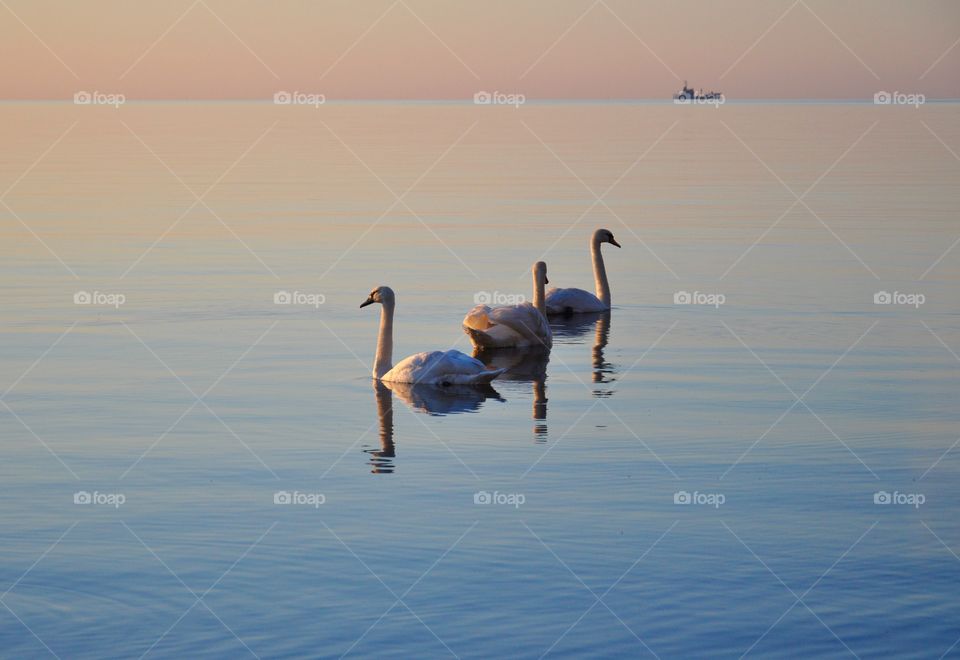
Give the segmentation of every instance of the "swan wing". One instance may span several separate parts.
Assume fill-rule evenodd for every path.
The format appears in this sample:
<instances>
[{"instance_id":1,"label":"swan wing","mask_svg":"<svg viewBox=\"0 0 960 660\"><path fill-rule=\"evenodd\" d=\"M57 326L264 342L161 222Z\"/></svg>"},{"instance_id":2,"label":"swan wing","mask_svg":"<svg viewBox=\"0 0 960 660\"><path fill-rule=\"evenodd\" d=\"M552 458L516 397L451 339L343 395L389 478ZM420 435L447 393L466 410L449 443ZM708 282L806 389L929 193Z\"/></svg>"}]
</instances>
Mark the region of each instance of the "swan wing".
<instances>
[{"instance_id":1,"label":"swan wing","mask_svg":"<svg viewBox=\"0 0 960 660\"><path fill-rule=\"evenodd\" d=\"M488 305L479 304L472 308L463 319L463 327L483 331L491 327L490 315L491 309Z\"/></svg>"},{"instance_id":2,"label":"swan wing","mask_svg":"<svg viewBox=\"0 0 960 660\"><path fill-rule=\"evenodd\" d=\"M475 346L482 348L526 346L550 346L552 342L552 335L549 324L542 314L532 304L527 303L518 305L490 308L484 305L479 305L471 310L464 319L464 329Z\"/></svg>"},{"instance_id":3,"label":"swan wing","mask_svg":"<svg viewBox=\"0 0 960 660\"><path fill-rule=\"evenodd\" d=\"M546 293L545 302L548 314L562 314L605 311L608 309L594 294L578 288L553 288Z\"/></svg>"},{"instance_id":4,"label":"swan wing","mask_svg":"<svg viewBox=\"0 0 960 660\"><path fill-rule=\"evenodd\" d=\"M452 349L444 352L438 352L440 365L437 369L447 375L460 376L472 376L488 372L486 365L481 361L458 350Z\"/></svg>"},{"instance_id":5,"label":"swan wing","mask_svg":"<svg viewBox=\"0 0 960 660\"><path fill-rule=\"evenodd\" d=\"M509 327L513 332L525 339L527 344L549 346L552 340L552 334L546 318L530 303L496 308L491 311L489 316L496 325Z\"/></svg>"},{"instance_id":6,"label":"swan wing","mask_svg":"<svg viewBox=\"0 0 960 660\"><path fill-rule=\"evenodd\" d=\"M482 362L459 351L452 349L447 351L437 351L418 353L410 356L401 361L380 378L380 380L407 383L417 383L441 385L460 384L488 383L502 373L503 370L488 370Z\"/></svg>"},{"instance_id":7,"label":"swan wing","mask_svg":"<svg viewBox=\"0 0 960 660\"><path fill-rule=\"evenodd\" d=\"M495 325L490 327L486 330L479 330L475 328L464 325L464 330L469 337L473 345L478 349L515 347L519 345L523 345L527 343L527 339L505 325Z\"/></svg>"}]
</instances>

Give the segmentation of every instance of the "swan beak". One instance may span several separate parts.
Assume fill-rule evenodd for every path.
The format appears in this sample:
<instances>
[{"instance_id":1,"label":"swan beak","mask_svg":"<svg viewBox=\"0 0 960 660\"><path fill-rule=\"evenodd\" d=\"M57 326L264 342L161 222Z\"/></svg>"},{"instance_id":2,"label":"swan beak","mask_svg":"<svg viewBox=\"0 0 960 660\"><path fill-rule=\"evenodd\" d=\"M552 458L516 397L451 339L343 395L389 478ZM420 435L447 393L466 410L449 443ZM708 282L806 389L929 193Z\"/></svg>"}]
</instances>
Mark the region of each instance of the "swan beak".
<instances>
[{"instance_id":1,"label":"swan beak","mask_svg":"<svg viewBox=\"0 0 960 660\"><path fill-rule=\"evenodd\" d=\"M544 282L545 284L549 284L549 280L545 275Z\"/></svg>"},{"instance_id":2,"label":"swan beak","mask_svg":"<svg viewBox=\"0 0 960 660\"><path fill-rule=\"evenodd\" d=\"M609 242L613 245L619 248L623 247L614 239L612 237Z\"/></svg>"},{"instance_id":3,"label":"swan beak","mask_svg":"<svg viewBox=\"0 0 960 660\"><path fill-rule=\"evenodd\" d=\"M359 306L362 308L372 304L375 302L372 298L369 298Z\"/></svg>"}]
</instances>

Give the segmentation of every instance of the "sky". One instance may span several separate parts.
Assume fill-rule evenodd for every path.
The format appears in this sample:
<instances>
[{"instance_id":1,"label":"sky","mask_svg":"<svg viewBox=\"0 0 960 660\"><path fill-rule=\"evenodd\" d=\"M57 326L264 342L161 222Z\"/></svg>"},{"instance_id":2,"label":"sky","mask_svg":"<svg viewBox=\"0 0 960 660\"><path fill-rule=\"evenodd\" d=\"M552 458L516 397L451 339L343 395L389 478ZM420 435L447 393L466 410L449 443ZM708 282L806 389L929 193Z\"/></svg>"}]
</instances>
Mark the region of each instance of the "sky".
<instances>
[{"instance_id":1,"label":"sky","mask_svg":"<svg viewBox=\"0 0 960 660\"><path fill-rule=\"evenodd\" d=\"M774 98L867 99L879 91L921 93L930 98L960 98L960 0L483 0L164 0L3 0L0 4L0 99L69 99L79 90L121 93L129 99L268 99L279 90L324 94L327 99L468 99L479 90L521 93L529 99L667 99L686 79L697 88L722 90L728 99Z\"/></svg>"}]
</instances>

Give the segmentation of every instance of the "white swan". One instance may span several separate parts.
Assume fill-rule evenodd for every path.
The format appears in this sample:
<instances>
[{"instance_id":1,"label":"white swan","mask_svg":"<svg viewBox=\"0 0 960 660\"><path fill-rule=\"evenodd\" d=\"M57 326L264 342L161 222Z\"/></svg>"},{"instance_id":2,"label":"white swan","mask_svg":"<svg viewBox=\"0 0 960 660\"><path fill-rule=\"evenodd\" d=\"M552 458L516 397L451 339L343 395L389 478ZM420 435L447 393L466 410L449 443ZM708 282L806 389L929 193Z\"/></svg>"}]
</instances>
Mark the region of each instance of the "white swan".
<instances>
[{"instance_id":1,"label":"white swan","mask_svg":"<svg viewBox=\"0 0 960 660\"><path fill-rule=\"evenodd\" d=\"M361 304L361 308L376 302L382 305L379 333L373 375L374 379L379 381L441 385L474 384L488 383L501 374L504 369L488 370L482 362L457 350L424 352L409 356L396 365L392 365L393 333L393 320L395 305L395 294L389 287L381 286L372 291L366 301Z\"/></svg>"},{"instance_id":2,"label":"white swan","mask_svg":"<svg viewBox=\"0 0 960 660\"><path fill-rule=\"evenodd\" d=\"M534 288L533 304L529 303L492 308L483 304L477 305L467 313L463 321L463 328L476 348L541 347L549 348L552 344L552 334L546 315L544 288L548 280L546 274L546 265L543 261L534 263L532 269Z\"/></svg>"},{"instance_id":3,"label":"white swan","mask_svg":"<svg viewBox=\"0 0 960 660\"><path fill-rule=\"evenodd\" d=\"M595 281L596 295L578 288L554 288L546 293L546 313L550 315L578 313L600 312L609 310L611 306L610 289L601 252L601 244L605 242L617 247L621 247L609 230L605 229L597 229L593 234L590 242Z\"/></svg>"}]
</instances>

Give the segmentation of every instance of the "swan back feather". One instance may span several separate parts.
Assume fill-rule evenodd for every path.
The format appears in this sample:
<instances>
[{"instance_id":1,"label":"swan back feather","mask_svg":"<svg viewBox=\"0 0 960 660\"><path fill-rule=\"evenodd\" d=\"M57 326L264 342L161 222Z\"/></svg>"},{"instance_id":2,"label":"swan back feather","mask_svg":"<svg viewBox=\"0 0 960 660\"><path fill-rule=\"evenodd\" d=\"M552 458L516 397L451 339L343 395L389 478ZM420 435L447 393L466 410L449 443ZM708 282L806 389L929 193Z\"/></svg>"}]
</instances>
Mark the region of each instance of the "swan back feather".
<instances>
[{"instance_id":1,"label":"swan back feather","mask_svg":"<svg viewBox=\"0 0 960 660\"><path fill-rule=\"evenodd\" d=\"M442 385L483 384L490 382L506 370L502 369L488 370L482 362L452 348L446 351L421 352L410 356L401 361L381 377L382 381L421 384Z\"/></svg>"}]
</instances>

